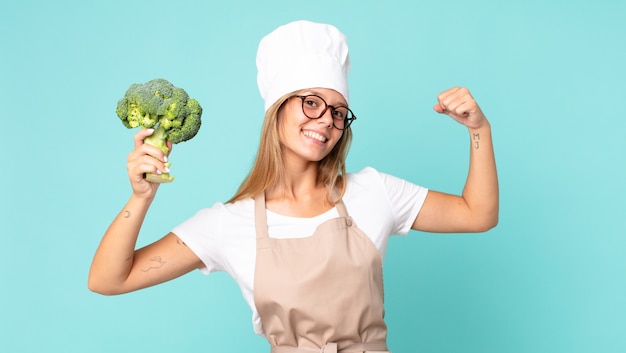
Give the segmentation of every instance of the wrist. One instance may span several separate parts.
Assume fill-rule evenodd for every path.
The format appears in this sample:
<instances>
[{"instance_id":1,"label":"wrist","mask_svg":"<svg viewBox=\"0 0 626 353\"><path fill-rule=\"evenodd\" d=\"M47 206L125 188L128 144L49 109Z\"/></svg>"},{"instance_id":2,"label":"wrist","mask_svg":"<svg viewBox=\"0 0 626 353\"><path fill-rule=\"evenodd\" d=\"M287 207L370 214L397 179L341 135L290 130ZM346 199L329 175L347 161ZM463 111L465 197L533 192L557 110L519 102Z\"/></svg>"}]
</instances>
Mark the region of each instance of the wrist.
<instances>
[{"instance_id":1,"label":"wrist","mask_svg":"<svg viewBox=\"0 0 626 353\"><path fill-rule=\"evenodd\" d=\"M470 136L471 150L478 150L485 146L485 143L487 143L487 147L490 143L491 139L491 128L489 122L485 120L481 126L477 127L469 127L468 130Z\"/></svg>"},{"instance_id":2,"label":"wrist","mask_svg":"<svg viewBox=\"0 0 626 353\"><path fill-rule=\"evenodd\" d=\"M150 206L154 199L155 194L149 195L138 194L133 192L129 200L128 204L130 205L134 205L138 207L146 207L146 208Z\"/></svg>"},{"instance_id":3,"label":"wrist","mask_svg":"<svg viewBox=\"0 0 626 353\"><path fill-rule=\"evenodd\" d=\"M491 127L489 121L486 119L484 119L481 123L476 125L477 126L468 126L468 129L470 133L472 133L484 131L490 131L491 129Z\"/></svg>"}]
</instances>

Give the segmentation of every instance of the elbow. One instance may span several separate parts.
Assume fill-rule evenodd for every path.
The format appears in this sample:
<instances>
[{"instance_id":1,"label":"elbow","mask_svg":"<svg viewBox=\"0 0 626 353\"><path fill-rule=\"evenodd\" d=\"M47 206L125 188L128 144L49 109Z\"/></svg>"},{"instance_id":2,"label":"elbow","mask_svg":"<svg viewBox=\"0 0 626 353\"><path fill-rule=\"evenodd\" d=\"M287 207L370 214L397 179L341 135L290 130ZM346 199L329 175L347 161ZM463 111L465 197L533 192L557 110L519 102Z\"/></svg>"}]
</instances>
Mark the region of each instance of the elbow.
<instances>
[{"instance_id":1,"label":"elbow","mask_svg":"<svg viewBox=\"0 0 626 353\"><path fill-rule=\"evenodd\" d=\"M498 223L498 219L496 217L495 219L483 222L478 226L476 232L483 233L488 231L496 227Z\"/></svg>"},{"instance_id":2,"label":"elbow","mask_svg":"<svg viewBox=\"0 0 626 353\"><path fill-rule=\"evenodd\" d=\"M106 296L110 296L122 293L118 291L113 286L109 285L104 281L95 279L93 276L89 276L87 286L90 291L94 293Z\"/></svg>"},{"instance_id":3,"label":"elbow","mask_svg":"<svg viewBox=\"0 0 626 353\"><path fill-rule=\"evenodd\" d=\"M113 293L109 290L99 284L89 280L88 283L88 288L91 292L107 296L113 295Z\"/></svg>"},{"instance_id":4,"label":"elbow","mask_svg":"<svg viewBox=\"0 0 626 353\"><path fill-rule=\"evenodd\" d=\"M498 225L499 219L497 212L495 214L491 214L484 217L479 223L478 221L476 232L480 232L481 233L486 232L494 228Z\"/></svg>"},{"instance_id":5,"label":"elbow","mask_svg":"<svg viewBox=\"0 0 626 353\"><path fill-rule=\"evenodd\" d=\"M479 233L483 233L488 231L494 228L498 225L499 220L498 211L485 213L479 216L475 217L471 227L472 228L470 232Z\"/></svg>"}]
</instances>

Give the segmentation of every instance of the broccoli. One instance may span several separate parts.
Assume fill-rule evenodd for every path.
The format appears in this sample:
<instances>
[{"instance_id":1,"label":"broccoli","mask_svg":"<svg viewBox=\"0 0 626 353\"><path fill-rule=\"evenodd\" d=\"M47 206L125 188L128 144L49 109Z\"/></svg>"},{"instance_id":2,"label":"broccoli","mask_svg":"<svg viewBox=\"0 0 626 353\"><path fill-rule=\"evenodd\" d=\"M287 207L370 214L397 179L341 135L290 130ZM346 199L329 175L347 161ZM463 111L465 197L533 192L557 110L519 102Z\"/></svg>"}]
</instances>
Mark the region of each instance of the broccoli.
<instances>
[{"instance_id":1,"label":"broccoli","mask_svg":"<svg viewBox=\"0 0 626 353\"><path fill-rule=\"evenodd\" d=\"M157 147L168 156L169 152L166 142L168 140L175 144L188 140L194 137L200 129L201 123L202 108L196 99L190 98L186 92L181 88L176 87L166 80L158 78L142 84L133 84L129 87L124 96L118 102L116 112L124 125L128 128L142 127L155 129L154 133L143 141ZM146 173L146 180L156 183L165 183L173 181L174 177L168 173L158 174Z\"/></svg>"}]
</instances>

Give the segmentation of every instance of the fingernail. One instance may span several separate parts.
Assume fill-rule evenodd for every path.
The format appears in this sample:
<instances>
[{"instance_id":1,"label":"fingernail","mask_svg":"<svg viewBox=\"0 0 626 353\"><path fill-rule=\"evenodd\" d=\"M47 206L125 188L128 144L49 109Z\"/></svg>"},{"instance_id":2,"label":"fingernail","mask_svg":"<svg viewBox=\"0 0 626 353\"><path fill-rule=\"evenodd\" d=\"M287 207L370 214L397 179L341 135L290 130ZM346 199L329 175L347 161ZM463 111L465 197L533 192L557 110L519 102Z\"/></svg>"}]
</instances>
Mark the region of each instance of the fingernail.
<instances>
[{"instance_id":1,"label":"fingernail","mask_svg":"<svg viewBox=\"0 0 626 353\"><path fill-rule=\"evenodd\" d=\"M168 161L168 157L166 156L164 156L164 162L167 162Z\"/></svg>"},{"instance_id":2,"label":"fingernail","mask_svg":"<svg viewBox=\"0 0 626 353\"><path fill-rule=\"evenodd\" d=\"M149 132L152 133L154 132L154 129L152 128L150 128L146 130Z\"/></svg>"},{"instance_id":3,"label":"fingernail","mask_svg":"<svg viewBox=\"0 0 626 353\"><path fill-rule=\"evenodd\" d=\"M165 167L164 169L165 173L169 173L169 171L170 171L168 167Z\"/></svg>"},{"instance_id":4,"label":"fingernail","mask_svg":"<svg viewBox=\"0 0 626 353\"><path fill-rule=\"evenodd\" d=\"M159 175L163 173L159 170L158 170L155 172ZM167 169L167 168L166 167L166 169Z\"/></svg>"}]
</instances>

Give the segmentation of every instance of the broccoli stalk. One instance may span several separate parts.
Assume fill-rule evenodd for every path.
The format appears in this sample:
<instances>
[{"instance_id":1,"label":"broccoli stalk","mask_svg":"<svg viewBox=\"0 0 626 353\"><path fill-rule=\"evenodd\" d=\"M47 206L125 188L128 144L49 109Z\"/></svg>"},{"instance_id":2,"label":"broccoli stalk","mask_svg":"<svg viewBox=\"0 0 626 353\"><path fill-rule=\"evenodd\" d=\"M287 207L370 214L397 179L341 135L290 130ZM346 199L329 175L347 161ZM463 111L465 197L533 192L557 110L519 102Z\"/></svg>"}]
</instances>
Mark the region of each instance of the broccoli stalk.
<instances>
[{"instance_id":1,"label":"broccoli stalk","mask_svg":"<svg viewBox=\"0 0 626 353\"><path fill-rule=\"evenodd\" d=\"M143 141L160 149L168 156L169 152L166 142L168 140L175 144L192 139L197 133L201 125L202 108L197 100L190 98L184 90L176 87L164 79L155 79L143 84L134 84L130 86L123 98L118 101L116 112L124 125L128 128L142 127L155 129L152 135ZM173 181L174 177L167 173L160 174L146 173L146 180L156 183L165 183Z\"/></svg>"},{"instance_id":2,"label":"broccoli stalk","mask_svg":"<svg viewBox=\"0 0 626 353\"><path fill-rule=\"evenodd\" d=\"M144 139L144 143L149 144L158 148L163 151L166 156L169 155L169 150L166 143L167 139L167 132L163 126L163 124L158 124L158 127L154 130L153 134ZM174 180L174 176L172 176L168 173L157 174L151 173L146 173L145 178L147 181L155 183L165 183L170 182ZM164 164L169 168L171 165L170 161Z\"/></svg>"}]
</instances>

